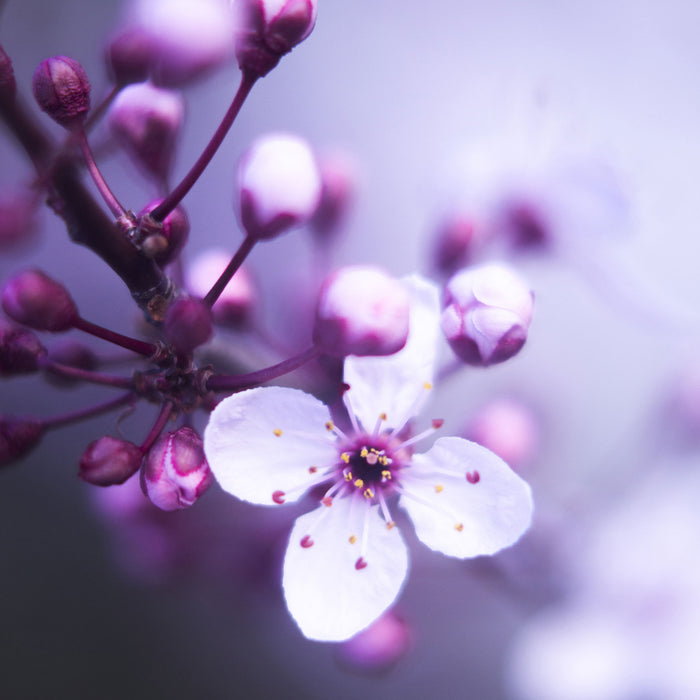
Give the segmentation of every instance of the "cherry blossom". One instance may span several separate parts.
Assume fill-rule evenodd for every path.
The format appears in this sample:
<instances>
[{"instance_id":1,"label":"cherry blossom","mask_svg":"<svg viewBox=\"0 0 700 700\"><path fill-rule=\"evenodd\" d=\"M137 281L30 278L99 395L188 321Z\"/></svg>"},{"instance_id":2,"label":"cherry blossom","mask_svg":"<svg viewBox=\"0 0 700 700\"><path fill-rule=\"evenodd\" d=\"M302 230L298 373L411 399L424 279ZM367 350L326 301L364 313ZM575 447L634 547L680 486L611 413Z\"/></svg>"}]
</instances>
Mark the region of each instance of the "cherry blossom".
<instances>
[{"instance_id":1,"label":"cherry blossom","mask_svg":"<svg viewBox=\"0 0 700 700\"><path fill-rule=\"evenodd\" d=\"M205 455L222 489L250 503L273 506L297 501L308 491L325 484L316 509L297 518L290 535L283 566L283 588L288 609L305 636L318 641L344 641L369 626L391 606L401 592L409 566L408 550L392 515L395 501L406 511L420 540L432 549L457 559L492 554L516 542L531 523L532 501L529 486L498 457L481 445L456 437L439 438L425 454L413 454L413 446L443 425L436 419L426 431L413 434L411 423L430 394L439 333L439 305L436 287L415 276L404 281L411 296L410 331L405 348L388 357L347 357L344 366L344 403L351 427L345 432L336 425L328 408L315 397L296 389L277 387L256 388L225 398L213 412L204 434Z\"/></svg>"}]
</instances>

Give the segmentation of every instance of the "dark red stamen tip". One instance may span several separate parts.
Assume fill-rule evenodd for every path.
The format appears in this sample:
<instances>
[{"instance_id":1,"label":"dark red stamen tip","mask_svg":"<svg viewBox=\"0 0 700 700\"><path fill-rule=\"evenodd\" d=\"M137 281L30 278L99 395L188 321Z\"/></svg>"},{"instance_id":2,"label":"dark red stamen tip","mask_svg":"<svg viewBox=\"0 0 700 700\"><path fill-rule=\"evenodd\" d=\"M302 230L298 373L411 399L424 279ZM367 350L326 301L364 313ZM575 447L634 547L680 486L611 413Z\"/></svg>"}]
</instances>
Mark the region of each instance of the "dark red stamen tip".
<instances>
[{"instance_id":1,"label":"dark red stamen tip","mask_svg":"<svg viewBox=\"0 0 700 700\"><path fill-rule=\"evenodd\" d=\"M469 483L474 484L478 483L480 480L480 476L479 471L475 470L472 472L467 472L466 474L466 478Z\"/></svg>"},{"instance_id":2,"label":"dark red stamen tip","mask_svg":"<svg viewBox=\"0 0 700 700\"><path fill-rule=\"evenodd\" d=\"M285 492L280 490L276 490L278 491L274 491L272 495L272 499L275 503L280 505L285 503Z\"/></svg>"},{"instance_id":3,"label":"dark red stamen tip","mask_svg":"<svg viewBox=\"0 0 700 700\"><path fill-rule=\"evenodd\" d=\"M327 507L331 507L333 500L331 497L323 497L321 501L323 505Z\"/></svg>"},{"instance_id":4,"label":"dark red stamen tip","mask_svg":"<svg viewBox=\"0 0 700 700\"><path fill-rule=\"evenodd\" d=\"M367 567L367 563L364 559L363 557L359 557L355 563L355 569L359 571Z\"/></svg>"},{"instance_id":5,"label":"dark red stamen tip","mask_svg":"<svg viewBox=\"0 0 700 700\"><path fill-rule=\"evenodd\" d=\"M310 536L306 535L301 539L300 543L303 548L310 548L314 543Z\"/></svg>"},{"instance_id":6,"label":"dark red stamen tip","mask_svg":"<svg viewBox=\"0 0 700 700\"><path fill-rule=\"evenodd\" d=\"M444 419L433 419L432 422L432 426L434 429L438 429L442 427L444 423Z\"/></svg>"},{"instance_id":7,"label":"dark red stamen tip","mask_svg":"<svg viewBox=\"0 0 700 700\"><path fill-rule=\"evenodd\" d=\"M349 384L345 383L342 383L341 388L341 395L348 391L351 388Z\"/></svg>"}]
</instances>

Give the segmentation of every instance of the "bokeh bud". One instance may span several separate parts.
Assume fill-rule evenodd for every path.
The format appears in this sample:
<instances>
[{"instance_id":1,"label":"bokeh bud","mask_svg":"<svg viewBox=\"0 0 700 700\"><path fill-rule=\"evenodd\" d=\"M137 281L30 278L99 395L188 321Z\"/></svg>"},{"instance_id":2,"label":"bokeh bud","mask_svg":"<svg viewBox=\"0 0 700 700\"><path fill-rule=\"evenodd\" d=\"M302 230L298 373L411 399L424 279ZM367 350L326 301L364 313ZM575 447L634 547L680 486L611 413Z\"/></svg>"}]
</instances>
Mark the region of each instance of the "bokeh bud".
<instances>
[{"instance_id":1,"label":"bokeh bud","mask_svg":"<svg viewBox=\"0 0 700 700\"><path fill-rule=\"evenodd\" d=\"M329 355L340 357L351 355L386 355L395 353L405 345L409 328L409 295L403 284L380 269L368 266L348 266L332 274L323 284L317 306L313 332L313 339L318 348Z\"/></svg>"},{"instance_id":2,"label":"bokeh bud","mask_svg":"<svg viewBox=\"0 0 700 700\"><path fill-rule=\"evenodd\" d=\"M246 267L242 266L236 272L219 296L212 308L213 319L216 323L227 327L239 329L246 326L250 322L257 299L257 292L251 276ZM209 250L198 256L189 267L187 275L187 289L196 297L203 298L226 268L231 259L231 255L221 250Z\"/></svg>"},{"instance_id":3,"label":"bokeh bud","mask_svg":"<svg viewBox=\"0 0 700 700\"><path fill-rule=\"evenodd\" d=\"M95 369L98 365L98 359L94 352L84 344L69 338L64 338L50 347L48 353L48 361L66 366L90 371ZM49 366L45 374L48 381L57 386L69 386L75 384L78 380L51 371Z\"/></svg>"},{"instance_id":4,"label":"bokeh bud","mask_svg":"<svg viewBox=\"0 0 700 700\"><path fill-rule=\"evenodd\" d=\"M138 471L143 458L143 454L138 446L130 442L109 436L103 436L89 445L81 457L79 467L79 477L89 483L99 486L109 486L122 483Z\"/></svg>"},{"instance_id":5,"label":"bokeh bud","mask_svg":"<svg viewBox=\"0 0 700 700\"><path fill-rule=\"evenodd\" d=\"M435 270L441 275L449 276L470 264L474 257L474 249L477 243L475 222L472 217L465 213L455 212L442 221L435 233L433 241L432 263Z\"/></svg>"},{"instance_id":6,"label":"bokeh bud","mask_svg":"<svg viewBox=\"0 0 700 700\"><path fill-rule=\"evenodd\" d=\"M65 56L57 56L46 59L40 63L33 76L33 90L34 96L40 108L59 124L67 128L71 128L81 125L85 119L90 107L90 84L86 74L80 63L73 59Z\"/></svg>"},{"instance_id":7,"label":"bokeh bud","mask_svg":"<svg viewBox=\"0 0 700 700\"><path fill-rule=\"evenodd\" d=\"M176 431L167 433L161 436L149 451L144 461L141 476L142 488L150 500L161 509L169 511L185 508L193 505L212 483L213 477L204 454L202 440L196 432L188 427L182 427Z\"/></svg>"},{"instance_id":8,"label":"bokeh bud","mask_svg":"<svg viewBox=\"0 0 700 700\"><path fill-rule=\"evenodd\" d=\"M35 420L6 415L0 415L0 465L4 465L22 457L37 445L43 433L42 424Z\"/></svg>"},{"instance_id":9,"label":"bokeh bud","mask_svg":"<svg viewBox=\"0 0 700 700\"><path fill-rule=\"evenodd\" d=\"M285 134L270 134L255 141L242 158L239 164L237 175L236 206L242 226L248 235L260 239L268 239L276 236L295 226L306 223L317 209L321 194L321 178L313 151L306 141L296 136Z\"/></svg>"},{"instance_id":10,"label":"bokeh bud","mask_svg":"<svg viewBox=\"0 0 700 700\"><path fill-rule=\"evenodd\" d=\"M38 369L41 358L46 354L46 350L37 337L31 331L0 321L0 375L9 376L19 374L32 373Z\"/></svg>"},{"instance_id":11,"label":"bokeh bud","mask_svg":"<svg viewBox=\"0 0 700 700\"><path fill-rule=\"evenodd\" d=\"M4 285L0 299L3 310L10 318L19 323L41 331L60 332L71 328L79 315L75 303L65 287L38 270L28 270L13 277Z\"/></svg>"},{"instance_id":12,"label":"bokeh bud","mask_svg":"<svg viewBox=\"0 0 700 700\"><path fill-rule=\"evenodd\" d=\"M187 297L181 297L170 306L166 314L164 322L164 329L165 335L178 352L189 353L209 340L213 333L211 310L205 303L198 299Z\"/></svg>"},{"instance_id":13,"label":"bokeh bud","mask_svg":"<svg viewBox=\"0 0 700 700\"><path fill-rule=\"evenodd\" d=\"M145 81L148 77L152 60L152 50L151 41L147 33L137 27L126 29L111 39L105 53L105 59L108 71L116 85L122 86Z\"/></svg>"},{"instance_id":14,"label":"bokeh bud","mask_svg":"<svg viewBox=\"0 0 700 700\"><path fill-rule=\"evenodd\" d=\"M471 365L486 366L502 362L514 356L525 344L533 311L533 294L521 279L509 268L495 263L474 268L466 269L453 276L447 283L445 305L441 320L442 329L455 354L464 362Z\"/></svg>"},{"instance_id":15,"label":"bokeh bud","mask_svg":"<svg viewBox=\"0 0 700 700\"><path fill-rule=\"evenodd\" d=\"M16 93L16 83L12 63L10 58L0 45L0 101L6 102L10 102L14 100Z\"/></svg>"},{"instance_id":16,"label":"bokeh bud","mask_svg":"<svg viewBox=\"0 0 700 700\"><path fill-rule=\"evenodd\" d=\"M317 237L319 241L328 241L339 229L351 205L356 188L357 174L355 166L348 157L343 154L332 154L322 158L319 162L322 184L321 197L317 208L310 222L311 230Z\"/></svg>"},{"instance_id":17,"label":"bokeh bud","mask_svg":"<svg viewBox=\"0 0 700 700\"><path fill-rule=\"evenodd\" d=\"M180 94L170 90L158 88L148 83L140 83L126 87L120 91L111 108L109 115L109 124L112 131L128 150L138 164L150 175L161 181L166 179L170 172L176 141L181 130L184 114L184 101Z\"/></svg>"}]
</instances>

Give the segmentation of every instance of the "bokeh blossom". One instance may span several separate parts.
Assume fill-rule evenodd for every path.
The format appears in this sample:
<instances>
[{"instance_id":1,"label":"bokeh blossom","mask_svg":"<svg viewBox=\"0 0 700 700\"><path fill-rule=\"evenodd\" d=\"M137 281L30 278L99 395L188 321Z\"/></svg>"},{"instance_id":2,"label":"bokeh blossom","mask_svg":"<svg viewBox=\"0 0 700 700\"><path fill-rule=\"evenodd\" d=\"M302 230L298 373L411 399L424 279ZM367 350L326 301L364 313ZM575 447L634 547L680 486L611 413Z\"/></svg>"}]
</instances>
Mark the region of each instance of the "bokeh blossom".
<instances>
[{"instance_id":1,"label":"bokeh blossom","mask_svg":"<svg viewBox=\"0 0 700 700\"><path fill-rule=\"evenodd\" d=\"M434 420L428 430L414 435L411 420L418 414L431 389L437 348L439 316L438 293L434 286L416 277L405 281L411 295L410 334L404 349L389 357L347 357L344 367L345 392L342 397L351 423L347 431L337 427L329 410L315 397L295 389L275 387L253 389L224 399L212 414L204 436L205 452L213 473L224 490L244 500L266 506L298 501L305 493L323 485L317 509L298 518L292 529L284 561L283 586L288 609L305 635L313 640L345 641L372 623L397 599L408 571L408 550L394 519L394 498L411 519L419 539L430 548L458 559L492 554L514 543L531 523L532 503L529 486L497 456L475 443L456 437L439 438L428 452L414 455L413 446L441 427L442 421Z\"/></svg>"}]
</instances>

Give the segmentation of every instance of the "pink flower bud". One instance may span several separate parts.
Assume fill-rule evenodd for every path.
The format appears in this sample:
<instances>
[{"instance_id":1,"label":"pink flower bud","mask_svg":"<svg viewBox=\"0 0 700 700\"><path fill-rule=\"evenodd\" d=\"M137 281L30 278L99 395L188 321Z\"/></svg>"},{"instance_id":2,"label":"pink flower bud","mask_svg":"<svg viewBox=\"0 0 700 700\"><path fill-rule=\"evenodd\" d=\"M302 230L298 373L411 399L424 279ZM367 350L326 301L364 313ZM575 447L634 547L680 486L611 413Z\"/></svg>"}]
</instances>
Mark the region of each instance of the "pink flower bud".
<instances>
[{"instance_id":1,"label":"pink flower bud","mask_svg":"<svg viewBox=\"0 0 700 700\"><path fill-rule=\"evenodd\" d=\"M82 343L68 338L64 338L50 347L48 354L48 361L67 366L87 370L93 370L98 366L98 361L97 357L93 351ZM69 386L75 384L77 380L53 372L49 369L45 374L48 381L57 386Z\"/></svg>"},{"instance_id":2,"label":"pink flower bud","mask_svg":"<svg viewBox=\"0 0 700 700\"><path fill-rule=\"evenodd\" d=\"M145 255L154 259L162 266L169 264L179 255L189 236L190 228L189 220L183 207L179 205L168 214L162 222L158 222L147 216L152 211L162 202L161 198L150 202L139 214L139 233L141 237L140 244L142 250Z\"/></svg>"},{"instance_id":3,"label":"pink flower bud","mask_svg":"<svg viewBox=\"0 0 700 700\"><path fill-rule=\"evenodd\" d=\"M147 35L151 53L151 78L156 84L169 87L179 87L196 80L233 57L234 22L229 0L139 0L135 6L132 26Z\"/></svg>"},{"instance_id":4,"label":"pink flower bud","mask_svg":"<svg viewBox=\"0 0 700 700\"><path fill-rule=\"evenodd\" d=\"M38 198L32 193L22 190L6 193L0 196L0 251L7 251L22 248L35 239L35 235L38 231L37 210Z\"/></svg>"},{"instance_id":5,"label":"pink flower bud","mask_svg":"<svg viewBox=\"0 0 700 700\"><path fill-rule=\"evenodd\" d=\"M367 673L375 673L387 671L407 653L411 645L411 635L408 625L392 612L387 612L369 627L347 641L342 643L338 647L338 655L341 662L355 670Z\"/></svg>"},{"instance_id":6,"label":"pink flower bud","mask_svg":"<svg viewBox=\"0 0 700 700\"><path fill-rule=\"evenodd\" d=\"M493 400L483 406L466 430L466 437L488 448L499 456L514 469L518 470L531 462L539 442L539 427L537 419L531 408L516 399L503 398Z\"/></svg>"},{"instance_id":7,"label":"pink flower bud","mask_svg":"<svg viewBox=\"0 0 700 700\"><path fill-rule=\"evenodd\" d=\"M35 335L30 331L0 321L0 375L7 376L35 372L38 368L42 357L46 354L46 350Z\"/></svg>"},{"instance_id":8,"label":"pink flower bud","mask_svg":"<svg viewBox=\"0 0 700 700\"><path fill-rule=\"evenodd\" d=\"M111 108L109 116L109 124L111 129L128 150L138 164L144 168L148 174L162 181L166 179L170 171L176 141L181 130L184 114L184 101L179 93L155 87L147 82L128 86L120 91Z\"/></svg>"},{"instance_id":9,"label":"pink flower bud","mask_svg":"<svg viewBox=\"0 0 700 700\"><path fill-rule=\"evenodd\" d=\"M436 231L433 243L433 264L436 271L445 276L451 275L473 262L474 249L477 244L477 239L475 225L473 218L467 214L455 212L444 220Z\"/></svg>"},{"instance_id":10,"label":"pink flower bud","mask_svg":"<svg viewBox=\"0 0 700 700\"><path fill-rule=\"evenodd\" d=\"M307 142L298 137L284 134L273 134L258 139L243 156L239 164L237 178L236 204L240 221L247 234L258 239L267 239L275 237L293 227L306 223L317 209L321 194L321 178L312 149Z\"/></svg>"},{"instance_id":11,"label":"pink flower bud","mask_svg":"<svg viewBox=\"0 0 700 700\"><path fill-rule=\"evenodd\" d=\"M236 55L240 68L262 77L275 67L280 58L308 36L315 25L317 10L317 0L234 0L234 5L238 13L237 21L238 29L236 37Z\"/></svg>"},{"instance_id":12,"label":"pink flower bud","mask_svg":"<svg viewBox=\"0 0 700 700\"><path fill-rule=\"evenodd\" d=\"M109 486L123 483L139 469L143 458L143 454L138 446L130 442L108 436L104 436L88 445L80 460L79 471L79 477L89 483L99 486Z\"/></svg>"},{"instance_id":13,"label":"pink flower bud","mask_svg":"<svg viewBox=\"0 0 700 700\"><path fill-rule=\"evenodd\" d=\"M2 47L0 45L0 101L7 102L12 102L16 94L16 83L12 64L11 60Z\"/></svg>"},{"instance_id":14,"label":"pink flower bud","mask_svg":"<svg viewBox=\"0 0 700 700\"><path fill-rule=\"evenodd\" d=\"M338 357L349 355L387 355L395 353L405 345L409 328L409 295L403 284L378 268L366 266L350 266L341 269L330 276L322 286L316 311L313 333L314 343L325 353Z\"/></svg>"},{"instance_id":15,"label":"pink flower bud","mask_svg":"<svg viewBox=\"0 0 700 700\"><path fill-rule=\"evenodd\" d=\"M121 86L145 81L148 76L153 58L151 40L147 33L136 26L123 31L110 40L106 50L105 56L108 72L116 84Z\"/></svg>"},{"instance_id":16,"label":"pink flower bud","mask_svg":"<svg viewBox=\"0 0 700 700\"><path fill-rule=\"evenodd\" d=\"M150 500L161 509L169 511L185 508L193 505L212 483L213 477L204 454L202 441L195 431L188 427L183 427L178 430L161 436L148 453L144 461L141 477L142 488Z\"/></svg>"},{"instance_id":17,"label":"pink flower bud","mask_svg":"<svg viewBox=\"0 0 700 700\"><path fill-rule=\"evenodd\" d=\"M43 60L36 70L33 77L33 90L34 96L40 108L59 124L67 128L71 128L80 125L86 117L90 107L90 84L86 74L80 63L73 59L65 56L57 56Z\"/></svg>"},{"instance_id":18,"label":"pink flower bud","mask_svg":"<svg viewBox=\"0 0 700 700\"><path fill-rule=\"evenodd\" d=\"M187 297L182 297L174 302L167 311L164 322L164 331L166 336L178 352L189 353L209 340L213 333L211 310L207 305L200 300Z\"/></svg>"},{"instance_id":19,"label":"pink flower bud","mask_svg":"<svg viewBox=\"0 0 700 700\"><path fill-rule=\"evenodd\" d=\"M322 190L319 204L310 222L312 231L321 240L326 240L338 231L352 202L356 187L357 175L355 166L348 157L342 154L333 154L320 160L319 164L322 183Z\"/></svg>"},{"instance_id":20,"label":"pink flower bud","mask_svg":"<svg viewBox=\"0 0 700 700\"><path fill-rule=\"evenodd\" d=\"M251 276L247 268L244 266L238 269L212 307L212 313L215 322L223 326L234 328L240 328L246 326L250 322L253 310L257 301L257 293ZM222 250L209 250L197 257L190 267L187 276L187 287L194 296L201 298L205 296L230 262L231 256Z\"/></svg>"},{"instance_id":21,"label":"pink flower bud","mask_svg":"<svg viewBox=\"0 0 700 700\"><path fill-rule=\"evenodd\" d=\"M70 329L78 316L77 307L65 287L38 270L28 270L13 277L4 285L0 301L3 309L8 316L18 323L28 326L36 330L58 332Z\"/></svg>"},{"instance_id":22,"label":"pink flower bud","mask_svg":"<svg viewBox=\"0 0 700 700\"><path fill-rule=\"evenodd\" d=\"M516 274L508 268L496 263L460 271L450 279L446 287L446 306L441 319L442 328L455 354L467 364L485 366L502 362L514 356L525 343L533 311L533 294Z\"/></svg>"},{"instance_id":23,"label":"pink flower bud","mask_svg":"<svg viewBox=\"0 0 700 700\"><path fill-rule=\"evenodd\" d=\"M510 245L517 250L541 249L553 244L551 225L547 218L543 207L536 202L532 202L522 198L516 198L505 204L500 216L500 226Z\"/></svg>"},{"instance_id":24,"label":"pink flower bud","mask_svg":"<svg viewBox=\"0 0 700 700\"><path fill-rule=\"evenodd\" d=\"M22 457L37 445L43 433L42 424L35 420L6 415L0 415L0 465L4 465Z\"/></svg>"}]
</instances>

